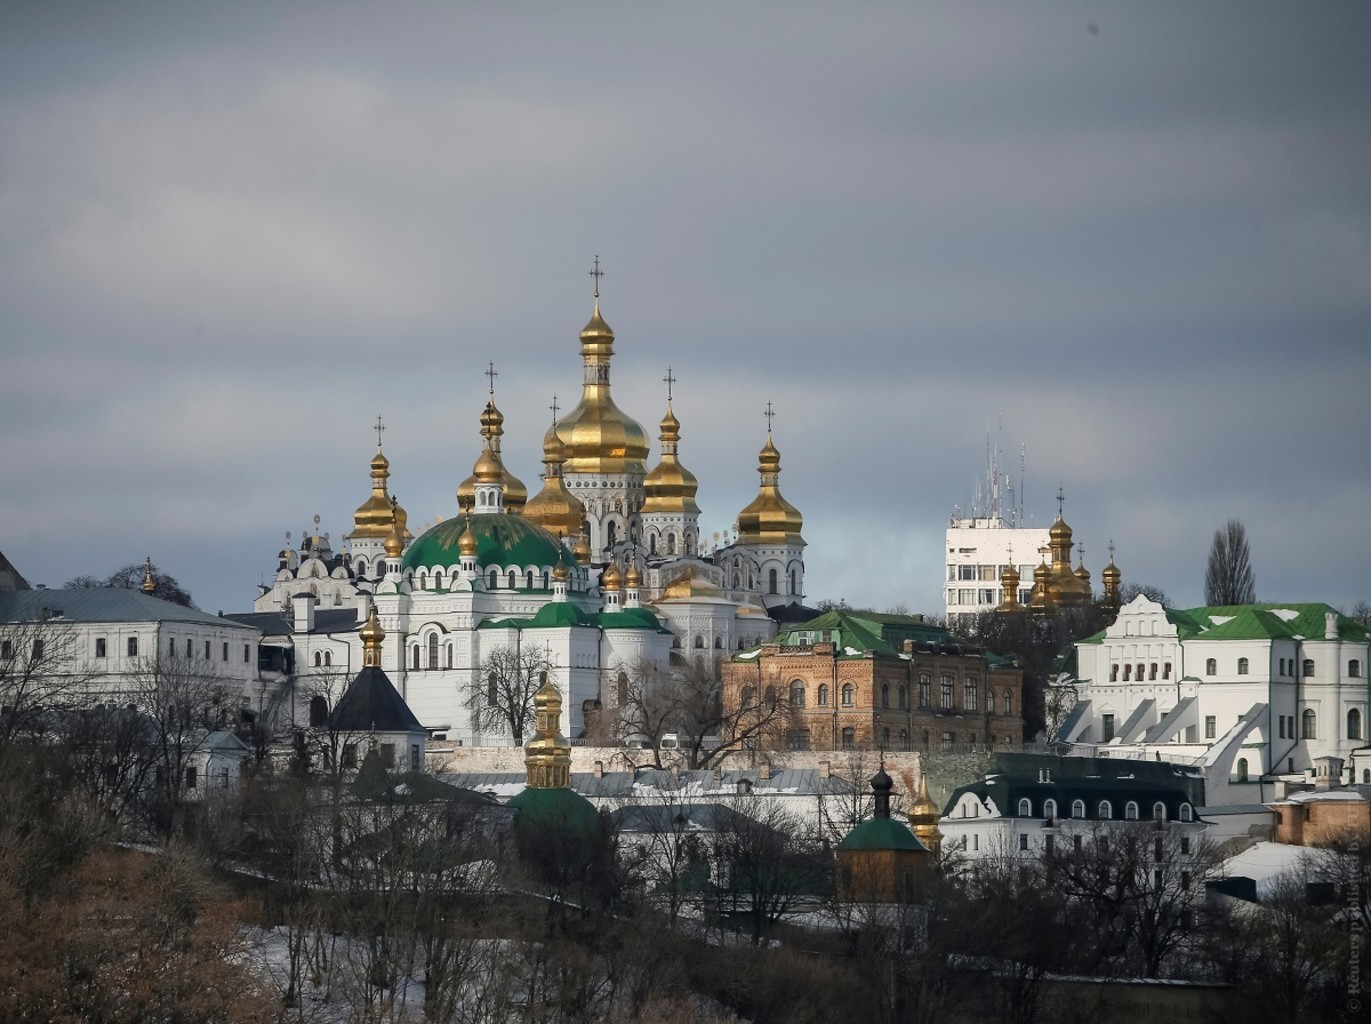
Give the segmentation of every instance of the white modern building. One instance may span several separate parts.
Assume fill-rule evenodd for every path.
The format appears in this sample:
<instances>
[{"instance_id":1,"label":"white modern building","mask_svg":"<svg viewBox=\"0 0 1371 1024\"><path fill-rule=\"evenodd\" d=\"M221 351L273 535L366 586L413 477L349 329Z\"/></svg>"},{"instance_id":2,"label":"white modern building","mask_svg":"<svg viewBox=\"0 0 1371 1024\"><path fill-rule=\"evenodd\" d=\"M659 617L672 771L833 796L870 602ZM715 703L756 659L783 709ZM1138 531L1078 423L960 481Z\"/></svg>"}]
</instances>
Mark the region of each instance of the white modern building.
<instances>
[{"instance_id":1,"label":"white modern building","mask_svg":"<svg viewBox=\"0 0 1371 1024\"><path fill-rule=\"evenodd\" d=\"M1019 575L1018 603L1026 607L1030 602L1035 567L1051 554L1048 528L1014 527L1001 518L952 518L946 530L945 612L950 626L973 618L982 613L992 611L1005 600L1001 578L1008 566L1015 565Z\"/></svg>"},{"instance_id":2,"label":"white modern building","mask_svg":"<svg viewBox=\"0 0 1371 1024\"><path fill-rule=\"evenodd\" d=\"M1201 767L1206 773L1209 803L1261 803L1272 796L1275 777L1311 773L1314 759L1331 754L1353 766L1359 755L1364 762L1368 706L1366 670L1371 647L1367 629L1326 604L1297 603L1170 610L1140 595L1121 609L1115 622L1101 633L1077 644L1077 678L1066 684L1074 689L1075 703L1057 730L1056 739L1108 757L1160 759Z\"/></svg>"}]
</instances>

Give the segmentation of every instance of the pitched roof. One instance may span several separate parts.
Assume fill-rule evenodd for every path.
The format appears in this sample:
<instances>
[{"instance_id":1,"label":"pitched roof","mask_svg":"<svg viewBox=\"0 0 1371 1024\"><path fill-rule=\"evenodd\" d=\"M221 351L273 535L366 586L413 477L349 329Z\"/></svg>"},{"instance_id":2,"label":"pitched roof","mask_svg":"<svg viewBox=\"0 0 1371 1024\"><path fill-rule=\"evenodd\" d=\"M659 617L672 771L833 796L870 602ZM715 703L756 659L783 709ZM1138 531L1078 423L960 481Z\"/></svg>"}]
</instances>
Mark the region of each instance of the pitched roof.
<instances>
[{"instance_id":1,"label":"pitched roof","mask_svg":"<svg viewBox=\"0 0 1371 1024\"><path fill-rule=\"evenodd\" d=\"M365 667L354 678L334 709L331 718L332 727L340 731L365 732L422 732L426 731L395 688L384 671L376 667Z\"/></svg>"},{"instance_id":2,"label":"pitched roof","mask_svg":"<svg viewBox=\"0 0 1371 1024\"><path fill-rule=\"evenodd\" d=\"M254 628L234 619L214 615L133 590L116 587L40 589L17 591L0 591L0 621L133 622L185 622L239 629Z\"/></svg>"},{"instance_id":3,"label":"pitched roof","mask_svg":"<svg viewBox=\"0 0 1371 1024\"><path fill-rule=\"evenodd\" d=\"M1325 617L1329 612L1337 614L1338 637L1344 641L1366 642L1371 635L1366 627L1326 603L1265 603L1233 606L1204 606L1188 609L1164 609L1167 620L1176 627L1179 640L1259 640L1288 638L1323 639L1325 631ZM1097 644L1107 639L1104 630L1078 642Z\"/></svg>"},{"instance_id":4,"label":"pitched roof","mask_svg":"<svg viewBox=\"0 0 1371 1024\"><path fill-rule=\"evenodd\" d=\"M293 615L277 611L265 612L229 613L224 618L260 629L265 636L288 636L295 632ZM314 629L310 633L320 634L353 632L360 629L356 610L351 608L341 609L316 609Z\"/></svg>"}]
</instances>

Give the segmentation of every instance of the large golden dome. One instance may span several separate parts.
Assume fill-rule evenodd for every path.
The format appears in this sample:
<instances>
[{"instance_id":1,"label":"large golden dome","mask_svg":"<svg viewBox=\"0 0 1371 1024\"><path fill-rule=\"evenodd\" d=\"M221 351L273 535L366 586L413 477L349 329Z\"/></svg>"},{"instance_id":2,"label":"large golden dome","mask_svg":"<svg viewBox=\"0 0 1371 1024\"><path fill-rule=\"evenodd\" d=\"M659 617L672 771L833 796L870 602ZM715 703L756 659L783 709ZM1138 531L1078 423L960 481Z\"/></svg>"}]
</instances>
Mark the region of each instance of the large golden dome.
<instances>
[{"instance_id":1,"label":"large golden dome","mask_svg":"<svg viewBox=\"0 0 1371 1024\"><path fill-rule=\"evenodd\" d=\"M600 314L597 300L593 314L580 336L584 369L583 396L576 407L556 424L556 430L566 446L565 474L607 473L643 474L646 470L645 461L649 453L648 437L641 426L616 406L610 392L610 363L613 353L614 334Z\"/></svg>"},{"instance_id":2,"label":"large golden dome","mask_svg":"<svg viewBox=\"0 0 1371 1024\"><path fill-rule=\"evenodd\" d=\"M685 512L699 514L700 509L696 501L698 490L698 479L678 462L677 451L680 425L669 404L661 423L662 456L660 462L644 479L645 500L641 510L644 514L660 512Z\"/></svg>"},{"instance_id":3,"label":"large golden dome","mask_svg":"<svg viewBox=\"0 0 1371 1024\"><path fill-rule=\"evenodd\" d=\"M526 518L538 524L559 537L576 537L580 535L584 511L582 503L566 489L562 474L565 461L565 449L555 426L550 427L544 439L544 482L542 490L525 504L522 515Z\"/></svg>"},{"instance_id":4,"label":"large golden dome","mask_svg":"<svg viewBox=\"0 0 1371 1024\"><path fill-rule=\"evenodd\" d=\"M738 541L745 544L783 544L804 546L802 535L803 518L798 510L781 495L777 481L781 469L779 452L774 445L769 432L759 455L758 471L761 479L758 496L740 512L738 519Z\"/></svg>"}]
</instances>

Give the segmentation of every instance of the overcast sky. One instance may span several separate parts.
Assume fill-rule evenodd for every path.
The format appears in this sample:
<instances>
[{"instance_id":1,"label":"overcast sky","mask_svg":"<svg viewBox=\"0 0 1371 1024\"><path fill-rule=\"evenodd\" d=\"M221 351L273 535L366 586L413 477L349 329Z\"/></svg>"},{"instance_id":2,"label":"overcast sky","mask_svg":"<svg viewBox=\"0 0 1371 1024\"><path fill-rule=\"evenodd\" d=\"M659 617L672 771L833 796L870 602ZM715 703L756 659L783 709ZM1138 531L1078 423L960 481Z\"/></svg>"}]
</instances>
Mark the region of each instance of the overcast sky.
<instances>
[{"instance_id":1,"label":"overcast sky","mask_svg":"<svg viewBox=\"0 0 1371 1024\"><path fill-rule=\"evenodd\" d=\"M614 396L656 438L672 366L683 462L699 476L703 532L725 531L755 492L766 401L775 403L782 492L805 514L808 598L940 613L944 529L955 506L966 507L997 422L1013 473L1026 446L1025 511L1040 526L1051 522L1058 485L1097 582L1111 536L1125 580L1159 585L1179 607L1201 603L1204 562L1214 529L1231 516L1247 524L1260 599L1351 604L1370 596L1371 431L1371 4L1357 3L938 4L680 3L8 3L0 23L0 548L31 581L53 585L152 556L209 610L248 610L285 537L320 520L337 545L367 493L375 416L384 415L393 486L416 529L456 511L454 492L477 458L487 359L496 362L506 464L535 491L551 399L569 409L581 388L577 334L591 313L591 257L604 262L602 311L617 333Z\"/></svg>"}]
</instances>

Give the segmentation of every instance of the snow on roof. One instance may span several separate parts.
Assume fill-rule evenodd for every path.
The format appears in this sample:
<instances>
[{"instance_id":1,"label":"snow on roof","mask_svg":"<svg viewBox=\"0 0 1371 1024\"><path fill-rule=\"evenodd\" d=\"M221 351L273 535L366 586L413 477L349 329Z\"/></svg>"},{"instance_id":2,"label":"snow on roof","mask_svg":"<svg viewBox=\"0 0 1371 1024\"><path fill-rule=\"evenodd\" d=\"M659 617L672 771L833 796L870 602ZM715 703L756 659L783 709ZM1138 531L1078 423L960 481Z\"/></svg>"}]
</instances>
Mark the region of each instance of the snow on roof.
<instances>
[{"instance_id":1,"label":"snow on roof","mask_svg":"<svg viewBox=\"0 0 1371 1024\"><path fill-rule=\"evenodd\" d=\"M1235 855L1222 865L1223 875L1252 878L1256 882L1258 897L1262 898L1270 894L1276 878L1284 872L1298 869L1304 859L1313 855L1316 851L1308 847L1262 841Z\"/></svg>"},{"instance_id":2,"label":"snow on roof","mask_svg":"<svg viewBox=\"0 0 1371 1024\"><path fill-rule=\"evenodd\" d=\"M1216 615L1212 615L1208 618L1216 625L1222 625L1232 620L1235 616Z\"/></svg>"},{"instance_id":3,"label":"snow on roof","mask_svg":"<svg viewBox=\"0 0 1371 1024\"><path fill-rule=\"evenodd\" d=\"M1306 791L1288 795L1285 801L1299 803L1318 801L1333 801L1366 802L1366 798L1358 792L1349 790L1333 790L1329 791Z\"/></svg>"},{"instance_id":4,"label":"snow on roof","mask_svg":"<svg viewBox=\"0 0 1371 1024\"><path fill-rule=\"evenodd\" d=\"M751 660L760 656L761 652L760 648L754 650L741 653L735 656L735 660Z\"/></svg>"},{"instance_id":5,"label":"snow on roof","mask_svg":"<svg viewBox=\"0 0 1371 1024\"><path fill-rule=\"evenodd\" d=\"M1285 621L1291 621L1298 617L1299 613L1291 609L1279 608L1281 609L1271 609L1271 614Z\"/></svg>"}]
</instances>

